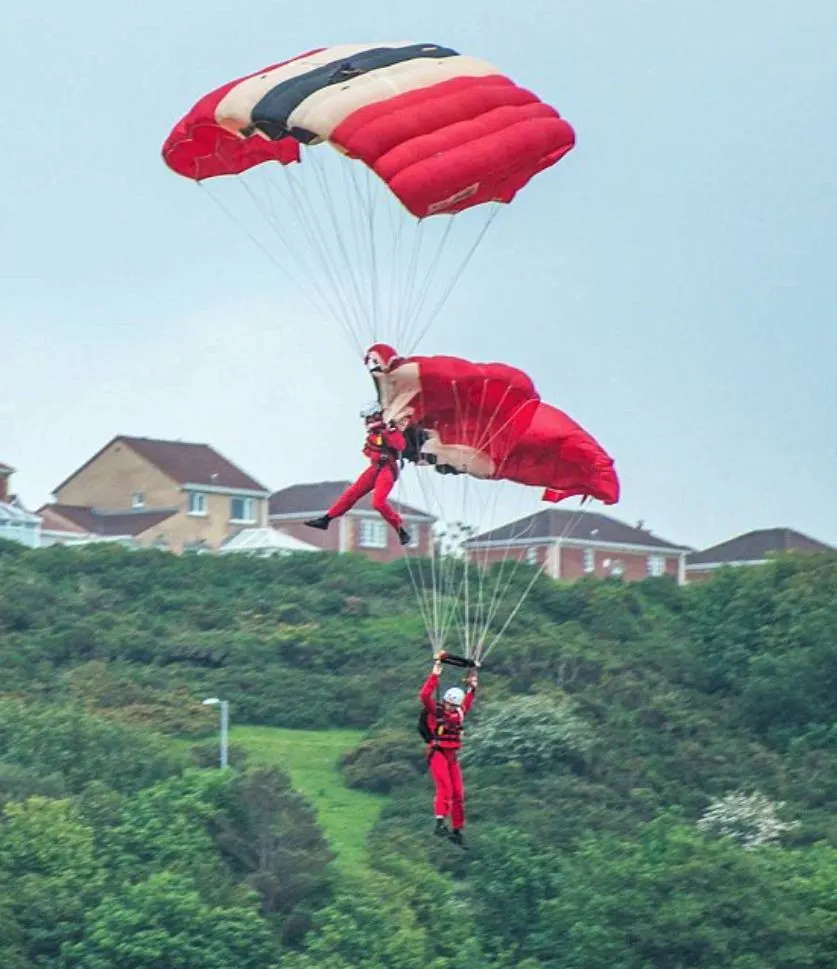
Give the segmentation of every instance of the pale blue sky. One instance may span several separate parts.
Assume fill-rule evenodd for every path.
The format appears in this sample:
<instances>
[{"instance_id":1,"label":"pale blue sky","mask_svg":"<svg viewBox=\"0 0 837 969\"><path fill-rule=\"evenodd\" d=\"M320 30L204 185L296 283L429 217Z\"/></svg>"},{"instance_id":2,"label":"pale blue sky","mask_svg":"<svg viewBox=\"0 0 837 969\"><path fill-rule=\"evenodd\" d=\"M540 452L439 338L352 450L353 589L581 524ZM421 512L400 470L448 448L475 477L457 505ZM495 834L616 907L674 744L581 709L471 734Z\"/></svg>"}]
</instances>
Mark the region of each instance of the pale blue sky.
<instances>
[{"instance_id":1,"label":"pale blue sky","mask_svg":"<svg viewBox=\"0 0 837 969\"><path fill-rule=\"evenodd\" d=\"M837 545L835 262L837 254L837 5L831 0L563 0L383 2L298 4L250 0L148 0L134 5L45 0L0 11L0 89L4 91L5 121L0 167L0 459L17 467L16 487L31 506L46 500L51 488L116 433L209 441L273 489L300 480L349 477L359 469L357 406L369 397L368 379L344 343L286 299L284 280L200 191L162 166L158 151L170 127L204 91L312 46L409 38L445 44L490 60L559 108L577 129L578 147L558 167L540 177L500 216L421 349L512 362L532 374L544 398L573 414L614 454L623 484L623 500L612 512L675 541L702 547L748 529L787 524Z\"/></svg>"}]
</instances>

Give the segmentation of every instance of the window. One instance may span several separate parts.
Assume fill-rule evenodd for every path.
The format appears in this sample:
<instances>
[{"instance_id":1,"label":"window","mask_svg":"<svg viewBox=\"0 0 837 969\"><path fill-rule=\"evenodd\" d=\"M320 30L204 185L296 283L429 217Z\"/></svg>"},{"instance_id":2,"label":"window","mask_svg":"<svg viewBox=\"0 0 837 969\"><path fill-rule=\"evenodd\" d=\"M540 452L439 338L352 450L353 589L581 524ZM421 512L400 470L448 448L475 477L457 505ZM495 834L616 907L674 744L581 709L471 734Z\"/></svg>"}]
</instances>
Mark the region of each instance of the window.
<instances>
[{"instance_id":1,"label":"window","mask_svg":"<svg viewBox=\"0 0 837 969\"><path fill-rule=\"evenodd\" d=\"M387 540L387 524L382 520L378 518L362 518L359 524L359 546L366 548L386 548L388 543Z\"/></svg>"},{"instance_id":2,"label":"window","mask_svg":"<svg viewBox=\"0 0 837 969\"><path fill-rule=\"evenodd\" d=\"M538 551L537 547L529 547L526 551L525 561L529 565L537 565L538 561Z\"/></svg>"},{"instance_id":3,"label":"window","mask_svg":"<svg viewBox=\"0 0 837 969\"><path fill-rule=\"evenodd\" d=\"M252 498L232 497L231 504L230 520L238 522L255 522L255 500Z\"/></svg>"},{"instance_id":4,"label":"window","mask_svg":"<svg viewBox=\"0 0 837 969\"><path fill-rule=\"evenodd\" d=\"M201 492L190 492L188 503L188 514L193 515L206 515L206 495Z\"/></svg>"},{"instance_id":5,"label":"window","mask_svg":"<svg viewBox=\"0 0 837 969\"><path fill-rule=\"evenodd\" d=\"M131 507L134 509L143 509L145 505L144 491L134 491L131 496Z\"/></svg>"},{"instance_id":6,"label":"window","mask_svg":"<svg viewBox=\"0 0 837 969\"><path fill-rule=\"evenodd\" d=\"M583 556L583 569L586 574L593 573L595 570L595 550L590 548L585 548Z\"/></svg>"},{"instance_id":7,"label":"window","mask_svg":"<svg viewBox=\"0 0 837 969\"><path fill-rule=\"evenodd\" d=\"M665 574L665 568L666 564L665 557L661 555L650 555L647 560L647 575L657 577Z\"/></svg>"},{"instance_id":8,"label":"window","mask_svg":"<svg viewBox=\"0 0 837 969\"><path fill-rule=\"evenodd\" d=\"M613 561L610 567L610 572L611 576L616 577L622 577L624 574L624 566L622 562L618 559Z\"/></svg>"},{"instance_id":9,"label":"window","mask_svg":"<svg viewBox=\"0 0 837 969\"><path fill-rule=\"evenodd\" d=\"M407 545L408 548L418 548L420 543L421 529L421 525L417 523L415 526L407 526L410 533L410 540Z\"/></svg>"}]
</instances>

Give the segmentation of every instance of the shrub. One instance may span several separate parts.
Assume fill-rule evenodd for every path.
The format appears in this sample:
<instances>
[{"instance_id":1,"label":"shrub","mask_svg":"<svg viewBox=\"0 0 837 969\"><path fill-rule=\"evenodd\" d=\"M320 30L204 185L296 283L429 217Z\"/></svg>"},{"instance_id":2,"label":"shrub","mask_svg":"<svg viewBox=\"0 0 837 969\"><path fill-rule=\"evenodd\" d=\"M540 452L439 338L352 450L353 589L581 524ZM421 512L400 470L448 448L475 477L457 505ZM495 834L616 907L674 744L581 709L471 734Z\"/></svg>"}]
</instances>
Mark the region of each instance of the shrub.
<instances>
[{"instance_id":1,"label":"shrub","mask_svg":"<svg viewBox=\"0 0 837 969\"><path fill-rule=\"evenodd\" d=\"M463 753L463 761L479 765L498 765L518 761L527 772L537 773L561 761L575 768L582 768L586 763L593 739L591 730L587 723L577 715L570 699L564 696L535 695L518 697L488 710L475 728Z\"/></svg>"}]
</instances>

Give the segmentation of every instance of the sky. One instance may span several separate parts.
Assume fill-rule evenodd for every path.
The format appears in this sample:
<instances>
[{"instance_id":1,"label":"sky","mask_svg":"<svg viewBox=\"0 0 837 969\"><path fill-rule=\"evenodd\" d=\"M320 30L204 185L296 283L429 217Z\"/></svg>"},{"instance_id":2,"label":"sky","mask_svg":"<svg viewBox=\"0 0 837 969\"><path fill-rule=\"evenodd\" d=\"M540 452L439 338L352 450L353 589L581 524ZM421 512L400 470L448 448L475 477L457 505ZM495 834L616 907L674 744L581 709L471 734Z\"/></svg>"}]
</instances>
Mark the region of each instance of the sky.
<instances>
[{"instance_id":1,"label":"sky","mask_svg":"<svg viewBox=\"0 0 837 969\"><path fill-rule=\"evenodd\" d=\"M702 548L751 529L787 526L837 545L837 57L837 4L830 0L526 0L426 0L420 5L384 2L292 4L265 0L146 0L139 5L43 0L38 5L4 4L0 16L0 83L6 108L0 174L0 460L18 469L12 485L30 508L46 502L53 488L117 433L210 443L273 490L300 481L350 478L361 468L359 407L370 397L369 377L339 327L305 304L280 267L202 189L165 168L159 151L171 127L202 94L232 79L316 46L397 39L436 42L487 59L558 109L576 129L577 146L560 164L538 176L498 215L418 350L512 363L531 375L544 399L569 412L615 457L623 498L609 513L677 543Z\"/></svg>"}]
</instances>

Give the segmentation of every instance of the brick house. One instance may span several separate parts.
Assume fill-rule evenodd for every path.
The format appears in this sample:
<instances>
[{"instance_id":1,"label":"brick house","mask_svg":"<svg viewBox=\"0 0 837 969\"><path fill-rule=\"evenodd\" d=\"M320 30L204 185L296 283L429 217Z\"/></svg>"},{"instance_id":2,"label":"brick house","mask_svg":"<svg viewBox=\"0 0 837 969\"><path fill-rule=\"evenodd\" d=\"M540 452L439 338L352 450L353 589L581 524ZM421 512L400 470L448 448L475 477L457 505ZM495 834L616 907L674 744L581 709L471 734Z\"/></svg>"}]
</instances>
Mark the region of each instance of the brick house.
<instances>
[{"instance_id":1,"label":"brick house","mask_svg":"<svg viewBox=\"0 0 837 969\"><path fill-rule=\"evenodd\" d=\"M682 585L685 580L685 561L689 548L658 537L639 525L631 526L603 514L550 508L472 537L463 543L463 551L475 563L486 565L501 561L518 560L543 568L546 574L557 580L570 580L588 576L606 577L613 576L635 581L651 576L671 575Z\"/></svg>"},{"instance_id":2,"label":"brick house","mask_svg":"<svg viewBox=\"0 0 837 969\"><path fill-rule=\"evenodd\" d=\"M774 528L748 532L700 551L692 552L687 556L686 572L689 583L708 579L718 569L725 566L732 567L763 565L770 561L771 557L786 552L793 552L801 554L837 553L837 549L790 528Z\"/></svg>"},{"instance_id":3,"label":"brick house","mask_svg":"<svg viewBox=\"0 0 837 969\"><path fill-rule=\"evenodd\" d=\"M327 531L319 531L303 525L305 520L323 515L350 482L336 481L293 485L272 494L269 501L269 521L270 525L293 537L327 550L338 552L359 552L376 561L391 561L401 558L405 554L427 556L432 552L434 516L408 505L391 500L391 504L404 519L405 525L411 533L411 543L405 547L400 546L395 533L371 506L371 495L365 496L345 515L333 522Z\"/></svg>"},{"instance_id":4,"label":"brick house","mask_svg":"<svg viewBox=\"0 0 837 969\"><path fill-rule=\"evenodd\" d=\"M178 552L216 550L224 540L242 528L266 525L269 490L207 444L168 441L120 435L114 438L53 490L55 501L38 510L44 522L44 543L75 543L92 540L122 541L141 546L154 546Z\"/></svg>"}]
</instances>

